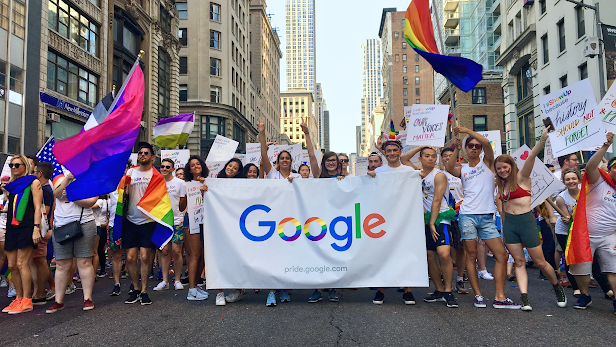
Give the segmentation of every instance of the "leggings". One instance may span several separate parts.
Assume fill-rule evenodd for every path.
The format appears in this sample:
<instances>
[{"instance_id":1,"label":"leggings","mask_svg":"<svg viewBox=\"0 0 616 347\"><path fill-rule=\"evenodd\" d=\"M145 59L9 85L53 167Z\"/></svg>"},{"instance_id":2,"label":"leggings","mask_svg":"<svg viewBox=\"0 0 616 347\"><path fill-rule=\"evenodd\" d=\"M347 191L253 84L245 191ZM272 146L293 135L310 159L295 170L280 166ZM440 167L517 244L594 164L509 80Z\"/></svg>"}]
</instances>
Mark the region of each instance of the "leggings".
<instances>
[{"instance_id":1,"label":"leggings","mask_svg":"<svg viewBox=\"0 0 616 347\"><path fill-rule=\"evenodd\" d=\"M539 222L543 242L542 243L542 248L545 260L556 270L555 257L555 244L553 234L551 229L545 220Z\"/></svg>"},{"instance_id":2,"label":"leggings","mask_svg":"<svg viewBox=\"0 0 616 347\"><path fill-rule=\"evenodd\" d=\"M606 293L611 290L605 274L601 272L601 269L599 264L597 255L593 256L592 273L594 278L601 288L604 293ZM574 275L569 273L569 266L565 263L565 272L573 290L578 290L579 288L575 279ZM564 252L567 242L568 235L564 235L556 234L557 240Z\"/></svg>"}]
</instances>

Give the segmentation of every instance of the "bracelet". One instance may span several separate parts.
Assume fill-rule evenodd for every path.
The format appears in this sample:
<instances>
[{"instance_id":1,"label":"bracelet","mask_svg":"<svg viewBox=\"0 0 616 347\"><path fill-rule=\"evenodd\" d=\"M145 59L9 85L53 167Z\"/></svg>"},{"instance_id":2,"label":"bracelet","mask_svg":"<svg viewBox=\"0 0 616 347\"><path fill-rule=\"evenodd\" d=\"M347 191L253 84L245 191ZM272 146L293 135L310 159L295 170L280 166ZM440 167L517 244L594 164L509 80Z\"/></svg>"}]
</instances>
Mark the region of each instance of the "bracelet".
<instances>
[{"instance_id":1,"label":"bracelet","mask_svg":"<svg viewBox=\"0 0 616 347\"><path fill-rule=\"evenodd\" d=\"M34 224L35 227L39 227L40 229L40 224Z\"/></svg>"}]
</instances>

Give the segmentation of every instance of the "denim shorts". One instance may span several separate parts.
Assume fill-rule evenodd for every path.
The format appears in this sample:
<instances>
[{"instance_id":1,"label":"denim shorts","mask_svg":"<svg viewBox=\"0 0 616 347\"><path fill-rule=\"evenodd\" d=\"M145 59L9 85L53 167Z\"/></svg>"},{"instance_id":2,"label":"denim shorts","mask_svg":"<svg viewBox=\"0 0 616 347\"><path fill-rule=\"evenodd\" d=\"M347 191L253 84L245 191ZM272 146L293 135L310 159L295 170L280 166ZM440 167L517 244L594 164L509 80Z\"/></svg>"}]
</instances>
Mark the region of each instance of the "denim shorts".
<instances>
[{"instance_id":1,"label":"denim shorts","mask_svg":"<svg viewBox=\"0 0 616 347\"><path fill-rule=\"evenodd\" d=\"M459 214L459 225L461 232L461 240L473 240L479 238L486 240L501 237L495 226L493 214Z\"/></svg>"}]
</instances>

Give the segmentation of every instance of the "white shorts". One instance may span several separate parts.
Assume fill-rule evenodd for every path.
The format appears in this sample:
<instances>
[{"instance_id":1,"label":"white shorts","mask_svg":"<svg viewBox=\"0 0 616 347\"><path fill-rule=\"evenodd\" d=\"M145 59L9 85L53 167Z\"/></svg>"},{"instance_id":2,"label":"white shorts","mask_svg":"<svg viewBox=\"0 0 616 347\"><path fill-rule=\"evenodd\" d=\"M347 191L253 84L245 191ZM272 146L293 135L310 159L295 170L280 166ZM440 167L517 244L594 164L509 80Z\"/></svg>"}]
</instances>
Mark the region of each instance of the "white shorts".
<instances>
[{"instance_id":1,"label":"white shorts","mask_svg":"<svg viewBox=\"0 0 616 347\"><path fill-rule=\"evenodd\" d=\"M616 250L614 249L616 246L616 232L610 235L600 238L590 238L591 251L594 257L598 257L600 267L602 272L607 273L616 273ZM570 265L569 272L574 275L590 275L592 272L592 262L584 262L586 263L581 263Z\"/></svg>"}]
</instances>

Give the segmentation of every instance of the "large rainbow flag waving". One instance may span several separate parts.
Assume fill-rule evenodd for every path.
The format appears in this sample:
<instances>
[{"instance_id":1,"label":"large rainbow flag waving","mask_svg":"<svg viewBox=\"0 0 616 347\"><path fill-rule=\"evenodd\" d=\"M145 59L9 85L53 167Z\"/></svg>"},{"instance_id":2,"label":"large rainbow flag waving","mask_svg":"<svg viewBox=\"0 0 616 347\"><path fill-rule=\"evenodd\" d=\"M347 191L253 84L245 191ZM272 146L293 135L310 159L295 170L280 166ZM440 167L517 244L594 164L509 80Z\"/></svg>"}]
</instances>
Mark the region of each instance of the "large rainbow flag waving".
<instances>
[{"instance_id":1,"label":"large rainbow flag waving","mask_svg":"<svg viewBox=\"0 0 616 347\"><path fill-rule=\"evenodd\" d=\"M465 92L467 92L474 88L478 82L482 80L482 66L467 58L443 55L439 53L435 40L429 5L429 0L413 0L407 9L405 19L404 35L407 42L414 50L430 63L434 70L446 77L457 87Z\"/></svg>"}]
</instances>

